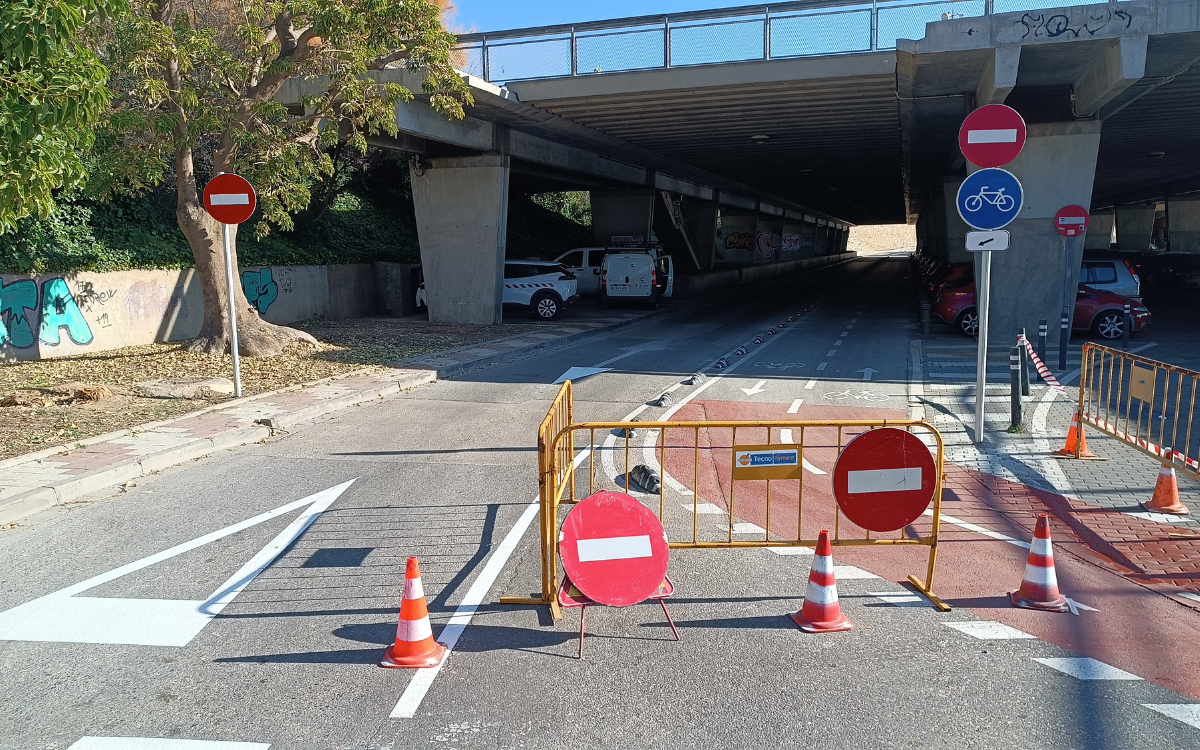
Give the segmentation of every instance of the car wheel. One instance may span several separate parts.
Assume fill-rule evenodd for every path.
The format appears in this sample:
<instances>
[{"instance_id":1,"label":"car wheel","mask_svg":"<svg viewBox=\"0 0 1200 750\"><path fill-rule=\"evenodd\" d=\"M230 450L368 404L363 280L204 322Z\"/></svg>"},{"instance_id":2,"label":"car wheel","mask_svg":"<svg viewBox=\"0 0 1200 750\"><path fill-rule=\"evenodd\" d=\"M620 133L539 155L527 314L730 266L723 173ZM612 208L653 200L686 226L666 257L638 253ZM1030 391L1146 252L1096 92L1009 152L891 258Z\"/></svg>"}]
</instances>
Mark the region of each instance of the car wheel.
<instances>
[{"instance_id":1,"label":"car wheel","mask_svg":"<svg viewBox=\"0 0 1200 750\"><path fill-rule=\"evenodd\" d=\"M1101 313L1093 323L1093 328L1097 334L1106 339L1113 340L1121 338L1124 332L1124 314L1120 311L1109 310Z\"/></svg>"},{"instance_id":2,"label":"car wheel","mask_svg":"<svg viewBox=\"0 0 1200 750\"><path fill-rule=\"evenodd\" d=\"M608 296L602 291L598 293L597 301L598 299L598 307L601 309L606 309L609 307L609 303Z\"/></svg>"},{"instance_id":3,"label":"car wheel","mask_svg":"<svg viewBox=\"0 0 1200 750\"><path fill-rule=\"evenodd\" d=\"M547 293L536 296L531 302L531 306L537 317L544 320L551 320L557 317L561 311L561 304L556 296Z\"/></svg>"},{"instance_id":4,"label":"car wheel","mask_svg":"<svg viewBox=\"0 0 1200 750\"><path fill-rule=\"evenodd\" d=\"M971 307L965 309L959 316L956 321L956 326L960 332L967 336L974 337L978 335L979 322L978 315L976 308Z\"/></svg>"},{"instance_id":5,"label":"car wheel","mask_svg":"<svg viewBox=\"0 0 1200 750\"><path fill-rule=\"evenodd\" d=\"M651 296L649 300L645 303L647 308L652 309L656 309L658 305L658 294L656 293Z\"/></svg>"}]
</instances>

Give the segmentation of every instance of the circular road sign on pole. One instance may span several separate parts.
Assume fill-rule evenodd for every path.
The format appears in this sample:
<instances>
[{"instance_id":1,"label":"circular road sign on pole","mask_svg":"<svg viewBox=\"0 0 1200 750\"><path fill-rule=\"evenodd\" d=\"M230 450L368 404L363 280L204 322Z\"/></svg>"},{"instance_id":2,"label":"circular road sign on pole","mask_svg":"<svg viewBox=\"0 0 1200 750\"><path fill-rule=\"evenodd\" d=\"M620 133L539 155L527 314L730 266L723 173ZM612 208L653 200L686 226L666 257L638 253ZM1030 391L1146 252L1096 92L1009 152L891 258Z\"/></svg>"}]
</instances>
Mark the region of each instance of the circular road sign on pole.
<instances>
[{"instance_id":1,"label":"circular road sign on pole","mask_svg":"<svg viewBox=\"0 0 1200 750\"><path fill-rule=\"evenodd\" d=\"M256 207L256 194L249 182L237 175L229 173L221 173L208 182L203 193L204 208L213 218L222 223L228 313L230 324L230 348L234 373L235 397L242 397L240 370L240 362L235 303L235 271L233 267L229 226L246 222L252 215Z\"/></svg>"},{"instance_id":2,"label":"circular road sign on pole","mask_svg":"<svg viewBox=\"0 0 1200 750\"><path fill-rule=\"evenodd\" d=\"M666 576L669 554L667 538L661 523L651 511L631 496L615 492L599 492L578 503L570 512L562 524L560 540L560 557L567 576L582 593L599 603L611 606L628 606L643 601L656 591Z\"/></svg>"},{"instance_id":3,"label":"circular road sign on pole","mask_svg":"<svg viewBox=\"0 0 1200 750\"><path fill-rule=\"evenodd\" d=\"M1026 125L1020 114L1012 108L1002 104L991 104L976 109L967 116L960 128L959 145L964 157L973 164L985 168L998 167L1010 163L1021 151L1026 139Z\"/></svg>"},{"instance_id":4,"label":"circular road sign on pole","mask_svg":"<svg viewBox=\"0 0 1200 750\"><path fill-rule=\"evenodd\" d=\"M978 230L994 230L1003 228L1017 218L1023 202L1023 189L1016 177L1005 170L994 168L980 170L967 177L959 188L956 201L959 214L968 225Z\"/></svg>"},{"instance_id":5,"label":"circular road sign on pole","mask_svg":"<svg viewBox=\"0 0 1200 750\"><path fill-rule=\"evenodd\" d=\"M1058 211L1054 220L1054 227L1059 234L1065 237L1075 237L1085 233L1090 223L1090 215L1085 208L1075 205L1063 207Z\"/></svg>"},{"instance_id":6,"label":"circular road sign on pole","mask_svg":"<svg viewBox=\"0 0 1200 750\"><path fill-rule=\"evenodd\" d=\"M937 482L937 470L933 455L921 440L907 431L894 428L879 428L861 434L848 443L835 463L832 480L835 499L849 520L864 529L877 532L888 532L903 528L920 517L932 501Z\"/></svg>"}]
</instances>

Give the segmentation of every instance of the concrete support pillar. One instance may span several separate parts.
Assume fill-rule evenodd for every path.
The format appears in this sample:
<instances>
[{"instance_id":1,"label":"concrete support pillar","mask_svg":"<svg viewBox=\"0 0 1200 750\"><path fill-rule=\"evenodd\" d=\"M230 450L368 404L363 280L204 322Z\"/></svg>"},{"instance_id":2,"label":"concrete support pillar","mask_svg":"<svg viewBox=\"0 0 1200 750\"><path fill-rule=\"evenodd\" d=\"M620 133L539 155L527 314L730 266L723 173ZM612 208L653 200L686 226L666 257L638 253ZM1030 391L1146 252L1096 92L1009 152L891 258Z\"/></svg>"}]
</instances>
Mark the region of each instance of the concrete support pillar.
<instances>
[{"instance_id":1,"label":"concrete support pillar","mask_svg":"<svg viewBox=\"0 0 1200 750\"><path fill-rule=\"evenodd\" d=\"M1090 221L1085 240L1085 250L1110 250L1113 226L1115 221L1115 214L1111 211L1091 214Z\"/></svg>"},{"instance_id":2,"label":"concrete support pillar","mask_svg":"<svg viewBox=\"0 0 1200 750\"><path fill-rule=\"evenodd\" d=\"M685 197L682 203L682 214L687 229L690 233L702 270L707 271L714 267L716 260L716 229L718 214L718 204L714 201L702 201Z\"/></svg>"},{"instance_id":3,"label":"concrete support pillar","mask_svg":"<svg viewBox=\"0 0 1200 750\"><path fill-rule=\"evenodd\" d=\"M1017 219L1005 228L1011 234L1010 249L992 254L992 278L989 328L993 341L1009 346L1014 328L1018 325L1036 333L1039 318L1057 322L1065 302L1073 314L1084 238L1065 239L1055 231L1053 217L1065 205L1090 206L1100 135L1100 121L1029 124L1026 144L1020 156L1005 168L1019 178L1024 190L1024 202Z\"/></svg>"},{"instance_id":4,"label":"concrete support pillar","mask_svg":"<svg viewBox=\"0 0 1200 750\"><path fill-rule=\"evenodd\" d=\"M812 257L818 254L816 244L816 233L817 227L815 221L812 217L806 217L801 227L801 257Z\"/></svg>"},{"instance_id":5,"label":"concrete support pillar","mask_svg":"<svg viewBox=\"0 0 1200 750\"><path fill-rule=\"evenodd\" d=\"M747 265L753 262L755 244L758 225L758 214L754 211L723 208L721 212L720 229L717 235L717 252L720 260L726 263L738 265Z\"/></svg>"},{"instance_id":6,"label":"concrete support pillar","mask_svg":"<svg viewBox=\"0 0 1200 750\"><path fill-rule=\"evenodd\" d=\"M410 171L414 206L430 322L441 323L499 324L502 318L503 270L505 250L510 172L508 156L487 155L471 157L430 159Z\"/></svg>"},{"instance_id":7,"label":"concrete support pillar","mask_svg":"<svg viewBox=\"0 0 1200 750\"><path fill-rule=\"evenodd\" d=\"M596 242L602 246L624 241L646 242L650 240L653 222L656 191L648 189L625 191L591 191L592 226ZM627 239L614 241L614 237Z\"/></svg>"},{"instance_id":8,"label":"concrete support pillar","mask_svg":"<svg viewBox=\"0 0 1200 750\"><path fill-rule=\"evenodd\" d=\"M1167 206L1170 252L1175 253L1200 254L1200 199L1192 198L1190 199L1169 199Z\"/></svg>"},{"instance_id":9,"label":"concrete support pillar","mask_svg":"<svg viewBox=\"0 0 1200 750\"><path fill-rule=\"evenodd\" d=\"M1144 205L1123 206L1116 208L1117 240L1117 251L1122 252L1146 252L1152 240L1155 216L1155 205Z\"/></svg>"},{"instance_id":10,"label":"concrete support pillar","mask_svg":"<svg viewBox=\"0 0 1200 750\"><path fill-rule=\"evenodd\" d=\"M828 222L823 219L818 219L815 237L815 247L817 255L826 255L830 253L829 230Z\"/></svg>"},{"instance_id":11,"label":"concrete support pillar","mask_svg":"<svg viewBox=\"0 0 1200 750\"><path fill-rule=\"evenodd\" d=\"M838 252L843 254L847 252L848 248L849 229L848 228L841 231L838 246Z\"/></svg>"}]
</instances>

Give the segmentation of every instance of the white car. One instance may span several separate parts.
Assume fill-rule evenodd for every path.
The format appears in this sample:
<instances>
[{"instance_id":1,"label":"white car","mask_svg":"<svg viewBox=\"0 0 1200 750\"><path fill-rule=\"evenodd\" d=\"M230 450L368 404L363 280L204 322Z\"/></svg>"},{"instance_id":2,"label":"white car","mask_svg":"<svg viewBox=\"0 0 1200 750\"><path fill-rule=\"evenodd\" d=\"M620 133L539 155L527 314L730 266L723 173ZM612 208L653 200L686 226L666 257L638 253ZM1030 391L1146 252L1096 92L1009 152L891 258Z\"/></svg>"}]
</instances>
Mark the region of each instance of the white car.
<instances>
[{"instance_id":1,"label":"white car","mask_svg":"<svg viewBox=\"0 0 1200 750\"><path fill-rule=\"evenodd\" d=\"M573 249L555 259L578 277L580 294L597 294L600 290L600 274L604 258L609 255L630 252L632 248L612 247L586 247ZM670 256L663 254L656 248L651 247L642 251L649 252L656 261L656 269L660 298L670 298L673 293L674 274Z\"/></svg>"},{"instance_id":2,"label":"white car","mask_svg":"<svg viewBox=\"0 0 1200 750\"><path fill-rule=\"evenodd\" d=\"M555 319L566 307L572 307L580 299L576 276L558 262L534 260L505 261L503 305L507 308L530 310L538 317L545 320ZM427 303L425 284L421 283L418 288L415 301L418 310L423 309Z\"/></svg>"}]
</instances>

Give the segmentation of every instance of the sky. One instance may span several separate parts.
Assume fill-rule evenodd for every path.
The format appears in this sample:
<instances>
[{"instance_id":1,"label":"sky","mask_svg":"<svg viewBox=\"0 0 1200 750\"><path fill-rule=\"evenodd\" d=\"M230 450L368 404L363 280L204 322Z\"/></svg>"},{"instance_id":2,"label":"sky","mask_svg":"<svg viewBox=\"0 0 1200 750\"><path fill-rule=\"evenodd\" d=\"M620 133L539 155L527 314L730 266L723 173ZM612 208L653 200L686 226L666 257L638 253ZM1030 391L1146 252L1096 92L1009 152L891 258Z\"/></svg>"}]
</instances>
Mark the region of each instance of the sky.
<instances>
[{"instance_id":1,"label":"sky","mask_svg":"<svg viewBox=\"0 0 1200 750\"><path fill-rule=\"evenodd\" d=\"M455 0L457 15L450 28L462 32L478 32L599 20L642 15L651 15L752 4L753 0L602 0L495 0Z\"/></svg>"}]
</instances>

